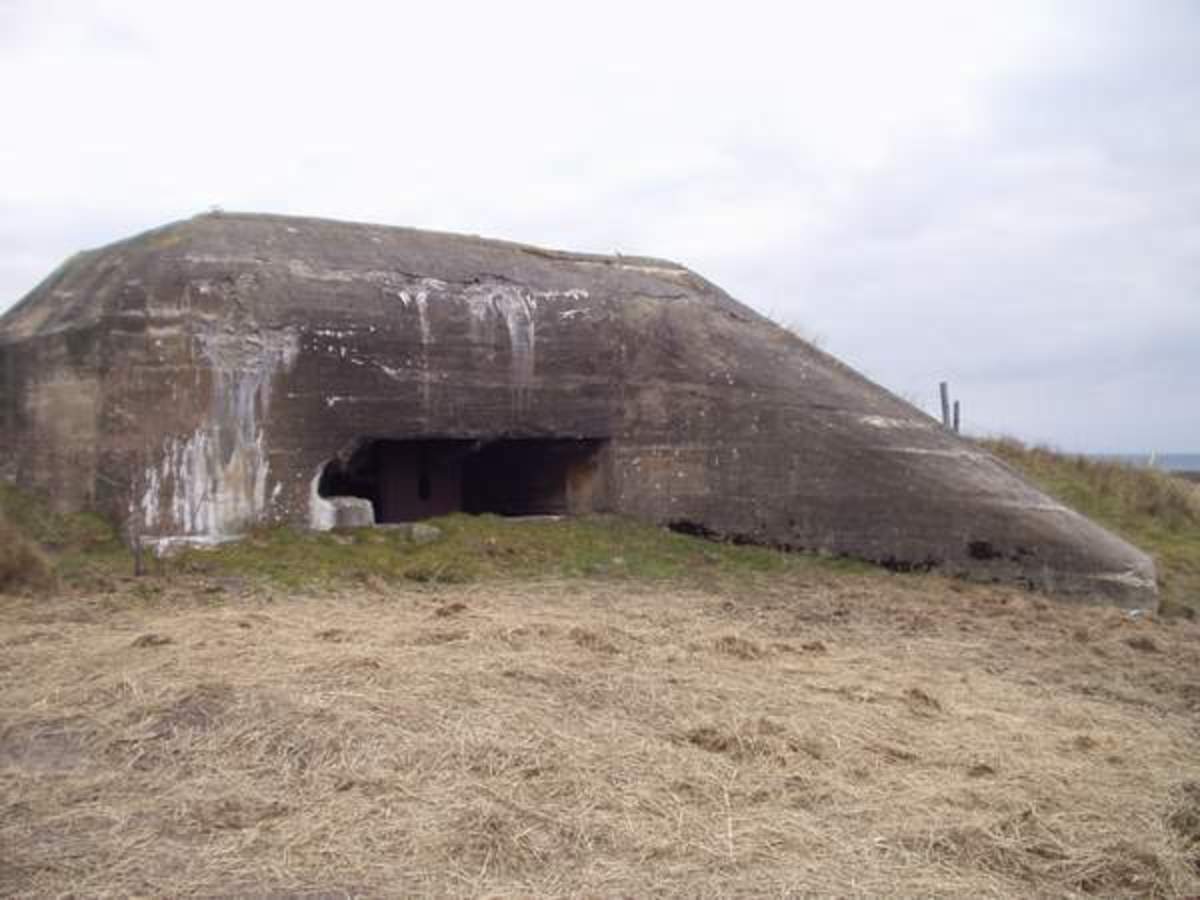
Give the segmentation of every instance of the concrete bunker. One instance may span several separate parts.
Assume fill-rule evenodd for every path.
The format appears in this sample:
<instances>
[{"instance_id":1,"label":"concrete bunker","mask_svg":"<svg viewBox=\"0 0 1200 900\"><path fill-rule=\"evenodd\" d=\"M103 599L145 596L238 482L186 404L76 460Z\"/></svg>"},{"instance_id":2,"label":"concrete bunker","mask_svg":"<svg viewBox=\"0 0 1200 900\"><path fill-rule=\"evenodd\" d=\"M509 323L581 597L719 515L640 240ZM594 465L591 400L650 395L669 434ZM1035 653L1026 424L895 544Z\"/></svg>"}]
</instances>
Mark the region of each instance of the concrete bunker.
<instances>
[{"instance_id":1,"label":"concrete bunker","mask_svg":"<svg viewBox=\"0 0 1200 900\"><path fill-rule=\"evenodd\" d=\"M641 257L577 254L473 237L314 219L221 213L201 216L75 256L0 318L0 477L46 493L60 510L96 510L143 538L167 545L228 540L262 524L332 526L413 520L456 510L514 515L610 512L703 535L854 557L896 568L928 568L1150 609L1156 601L1154 563L1140 551L1042 493L997 459L676 263Z\"/></svg>"},{"instance_id":2,"label":"concrete bunker","mask_svg":"<svg viewBox=\"0 0 1200 900\"><path fill-rule=\"evenodd\" d=\"M456 512L518 516L579 514L594 511L601 453L608 441L603 439L550 438L504 438L487 440L454 438L403 439L363 438L324 465L317 484L317 497L342 509L359 510L348 518L340 513L335 524L369 524L367 509L360 501L370 503L369 521L381 524L411 522Z\"/></svg>"}]
</instances>

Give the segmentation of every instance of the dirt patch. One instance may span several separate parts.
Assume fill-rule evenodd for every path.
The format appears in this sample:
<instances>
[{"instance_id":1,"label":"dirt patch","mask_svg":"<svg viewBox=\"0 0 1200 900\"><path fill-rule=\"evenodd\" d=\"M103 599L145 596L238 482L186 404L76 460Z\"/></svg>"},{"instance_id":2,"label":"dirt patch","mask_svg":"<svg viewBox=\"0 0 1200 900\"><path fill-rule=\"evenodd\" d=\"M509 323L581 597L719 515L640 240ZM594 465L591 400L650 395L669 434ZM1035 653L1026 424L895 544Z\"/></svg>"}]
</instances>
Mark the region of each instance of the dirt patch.
<instances>
[{"instance_id":1,"label":"dirt patch","mask_svg":"<svg viewBox=\"0 0 1200 900\"><path fill-rule=\"evenodd\" d=\"M289 810L285 803L237 796L228 796L214 799L205 799L184 811L183 818L188 826L200 831L227 830L240 830L254 827L286 815Z\"/></svg>"},{"instance_id":2,"label":"dirt patch","mask_svg":"<svg viewBox=\"0 0 1200 900\"><path fill-rule=\"evenodd\" d=\"M757 720L725 725L713 724L699 725L688 730L682 735L686 743L709 753L726 755L734 760L771 760L785 765L790 758L799 753L806 753L813 758L819 758L824 754L815 742L794 738L785 724L765 717Z\"/></svg>"},{"instance_id":3,"label":"dirt patch","mask_svg":"<svg viewBox=\"0 0 1200 900\"><path fill-rule=\"evenodd\" d=\"M567 823L490 792L457 812L453 828L449 830L442 852L446 859L470 869L492 871L499 877L512 877L539 865L563 865L578 855L571 850L581 843L581 836ZM596 843L594 835L589 843Z\"/></svg>"},{"instance_id":4,"label":"dirt patch","mask_svg":"<svg viewBox=\"0 0 1200 900\"><path fill-rule=\"evenodd\" d=\"M739 659L748 661L759 660L767 654L766 650L756 642L737 635L722 635L713 642L714 649L719 653Z\"/></svg>"},{"instance_id":5,"label":"dirt patch","mask_svg":"<svg viewBox=\"0 0 1200 900\"><path fill-rule=\"evenodd\" d=\"M95 739L95 726L83 717L63 718L22 722L0 730L0 767L39 773L65 772L82 767L89 755L89 746Z\"/></svg>"},{"instance_id":6,"label":"dirt patch","mask_svg":"<svg viewBox=\"0 0 1200 900\"><path fill-rule=\"evenodd\" d=\"M1039 884L1053 879L1074 890L1091 895L1172 896L1171 876L1154 852L1131 841L1119 841L1098 847L1094 852L1080 855L1063 832L1032 809L984 826L951 829L933 838L928 847L933 857L959 865L964 863L1033 884Z\"/></svg>"},{"instance_id":7,"label":"dirt patch","mask_svg":"<svg viewBox=\"0 0 1200 900\"><path fill-rule=\"evenodd\" d=\"M412 636L411 643L416 646L433 646L470 641L471 636L468 631L461 629L424 629Z\"/></svg>"},{"instance_id":8,"label":"dirt patch","mask_svg":"<svg viewBox=\"0 0 1200 900\"><path fill-rule=\"evenodd\" d=\"M168 636L156 633L148 633L139 636L129 645L134 648L148 648L164 646L173 643L173 640Z\"/></svg>"},{"instance_id":9,"label":"dirt patch","mask_svg":"<svg viewBox=\"0 0 1200 900\"><path fill-rule=\"evenodd\" d=\"M568 632L569 639L578 646L594 653L605 654L615 654L619 652L619 648L609 639L601 633L595 630L576 626L571 628Z\"/></svg>"},{"instance_id":10,"label":"dirt patch","mask_svg":"<svg viewBox=\"0 0 1200 900\"><path fill-rule=\"evenodd\" d=\"M1119 841L1104 848L1091 859L1082 862L1072 874L1071 882L1085 893L1100 896L1123 896L1168 897L1175 896L1170 877L1165 865L1154 852L1131 841Z\"/></svg>"},{"instance_id":11,"label":"dirt patch","mask_svg":"<svg viewBox=\"0 0 1200 900\"><path fill-rule=\"evenodd\" d=\"M350 633L343 629L337 628L326 628L314 633L314 636L319 640L331 643L345 643L350 642L354 639Z\"/></svg>"},{"instance_id":12,"label":"dirt patch","mask_svg":"<svg viewBox=\"0 0 1200 900\"><path fill-rule=\"evenodd\" d=\"M917 715L928 716L944 711L941 702L919 687L911 687L904 693L904 698L910 711Z\"/></svg>"},{"instance_id":13,"label":"dirt patch","mask_svg":"<svg viewBox=\"0 0 1200 900\"><path fill-rule=\"evenodd\" d=\"M12 637L7 640L1 645L7 647L17 647L42 642L53 642L65 640L65 636L59 632L39 630L35 629Z\"/></svg>"},{"instance_id":14,"label":"dirt patch","mask_svg":"<svg viewBox=\"0 0 1200 900\"><path fill-rule=\"evenodd\" d=\"M1125 639L1124 643L1131 648L1142 652L1151 653L1157 653L1161 652L1159 645L1152 637L1145 635L1138 635Z\"/></svg>"},{"instance_id":15,"label":"dirt patch","mask_svg":"<svg viewBox=\"0 0 1200 900\"><path fill-rule=\"evenodd\" d=\"M221 718L235 701L234 691L229 685L220 683L203 683L187 691L165 706L151 712L146 730L152 737L173 737L180 733L208 732L218 726Z\"/></svg>"},{"instance_id":16,"label":"dirt patch","mask_svg":"<svg viewBox=\"0 0 1200 900\"><path fill-rule=\"evenodd\" d=\"M1200 875L1200 781L1188 781L1179 785L1175 792L1166 819L1166 824L1181 841L1193 869Z\"/></svg>"}]
</instances>

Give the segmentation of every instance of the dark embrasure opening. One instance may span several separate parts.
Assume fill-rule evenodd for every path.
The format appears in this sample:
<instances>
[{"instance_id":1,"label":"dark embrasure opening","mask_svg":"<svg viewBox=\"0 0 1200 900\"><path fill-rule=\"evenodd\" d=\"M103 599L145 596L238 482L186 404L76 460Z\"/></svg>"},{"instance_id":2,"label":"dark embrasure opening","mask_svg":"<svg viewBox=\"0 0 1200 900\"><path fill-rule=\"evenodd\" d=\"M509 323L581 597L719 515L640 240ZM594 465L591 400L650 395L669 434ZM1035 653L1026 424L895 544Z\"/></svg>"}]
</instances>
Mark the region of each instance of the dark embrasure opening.
<instances>
[{"instance_id":1,"label":"dark embrasure opening","mask_svg":"<svg viewBox=\"0 0 1200 900\"><path fill-rule=\"evenodd\" d=\"M317 486L320 497L354 496L371 501L377 523L409 522L459 511L517 516L566 514L590 511L601 449L607 441L596 439L536 438L491 440L441 439L413 440L369 439L362 441L347 459L335 458L325 465Z\"/></svg>"}]
</instances>

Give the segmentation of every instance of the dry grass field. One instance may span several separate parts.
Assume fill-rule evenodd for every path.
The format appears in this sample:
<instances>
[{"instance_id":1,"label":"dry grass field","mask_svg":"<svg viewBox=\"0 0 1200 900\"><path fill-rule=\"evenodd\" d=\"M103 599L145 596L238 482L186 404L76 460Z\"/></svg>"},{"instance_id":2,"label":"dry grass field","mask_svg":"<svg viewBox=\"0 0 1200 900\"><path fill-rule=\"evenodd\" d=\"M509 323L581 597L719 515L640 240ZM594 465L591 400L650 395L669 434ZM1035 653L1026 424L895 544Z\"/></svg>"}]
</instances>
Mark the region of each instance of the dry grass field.
<instances>
[{"instance_id":1,"label":"dry grass field","mask_svg":"<svg viewBox=\"0 0 1200 900\"><path fill-rule=\"evenodd\" d=\"M1200 496L1181 480L1001 442L992 448L1047 488L1156 556L1166 616L1066 605L1015 589L888 573L848 562L711 543L616 519L513 523L483 516L440 519L441 538L421 545L389 529L318 535L281 529L155 565L140 579L109 525L89 516L56 516L35 499L0 484L0 897L189 897L320 898L413 896L1200 896Z\"/></svg>"},{"instance_id":2,"label":"dry grass field","mask_svg":"<svg viewBox=\"0 0 1200 900\"><path fill-rule=\"evenodd\" d=\"M1200 896L1200 624L1063 605L1011 589L809 565L717 579L529 578L448 584L364 577L341 587L284 588L263 579L206 573L111 578L51 595L0 598L0 894L7 896L319 897L456 896Z\"/></svg>"}]
</instances>

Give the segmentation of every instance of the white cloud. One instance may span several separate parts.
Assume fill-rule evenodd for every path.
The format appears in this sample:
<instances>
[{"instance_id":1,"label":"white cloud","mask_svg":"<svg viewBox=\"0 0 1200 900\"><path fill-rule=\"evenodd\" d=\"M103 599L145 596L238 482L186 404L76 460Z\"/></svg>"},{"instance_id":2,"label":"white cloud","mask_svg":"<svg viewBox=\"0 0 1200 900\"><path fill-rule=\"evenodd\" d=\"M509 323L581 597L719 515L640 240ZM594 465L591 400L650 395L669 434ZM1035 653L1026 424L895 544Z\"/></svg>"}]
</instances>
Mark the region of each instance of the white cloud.
<instances>
[{"instance_id":1,"label":"white cloud","mask_svg":"<svg viewBox=\"0 0 1200 900\"><path fill-rule=\"evenodd\" d=\"M1058 360L1051 377L1078 385L1113 347L1146 346L1194 321L1200 227L1195 122L1199 82L1187 51L1198 30L1186 7L1162 3L1153 19L1135 4L827 3L391 3L213 2L0 3L0 79L19 88L6 94L6 141L0 144L0 308L13 301L70 252L207 208L270 210L474 232L558 246L670 256L689 264L753 305L826 336L828 347L906 394L950 375L977 392L973 410L1025 389L1020 373ZM1110 448L1146 441L1136 400L1115 401L1097 438ZM1152 438L1200 448L1200 423L1164 424ZM995 415L1018 433L1042 427L1031 413ZM1130 384L1150 369L1135 353L1121 361ZM1072 446L1084 413L1050 430Z\"/></svg>"}]
</instances>

